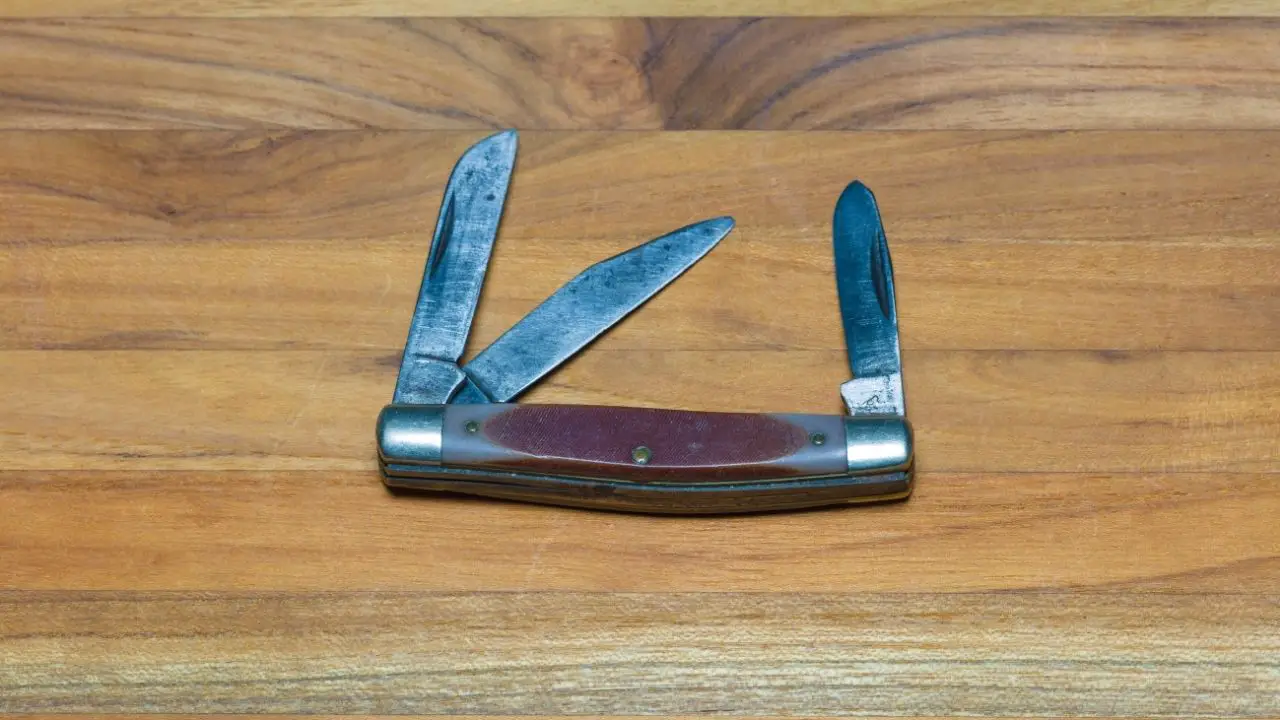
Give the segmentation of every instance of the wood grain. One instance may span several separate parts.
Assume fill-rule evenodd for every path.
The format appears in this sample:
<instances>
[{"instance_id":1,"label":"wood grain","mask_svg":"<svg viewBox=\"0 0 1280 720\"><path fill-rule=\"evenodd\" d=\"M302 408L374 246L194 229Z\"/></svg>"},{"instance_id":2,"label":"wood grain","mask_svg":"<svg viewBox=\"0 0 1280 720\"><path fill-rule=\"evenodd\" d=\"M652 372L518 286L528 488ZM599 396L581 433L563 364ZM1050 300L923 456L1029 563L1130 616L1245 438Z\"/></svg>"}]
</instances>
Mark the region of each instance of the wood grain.
<instances>
[{"instance_id":1,"label":"wood grain","mask_svg":"<svg viewBox=\"0 0 1280 720\"><path fill-rule=\"evenodd\" d=\"M634 64L646 44L644 23L594 20L542 22L500 21L489 22L391 19L312 21L192 21L156 19L135 21L11 22L0 24L0 56L19 71L1 86L0 126L152 128L159 127L447 128L527 125L563 128L661 125ZM86 52L103 62L84 62Z\"/></svg>"},{"instance_id":2,"label":"wood grain","mask_svg":"<svg viewBox=\"0 0 1280 720\"><path fill-rule=\"evenodd\" d=\"M67 243L52 239L12 242L4 249L13 262L0 265L0 349L376 350L394 354L403 346L430 238L425 230L417 235L381 235L363 239L174 240L121 238ZM950 240L894 231L913 218L888 205L893 217L892 246L903 347L909 350L1280 350L1280 262L1275 243L1266 239L1160 237L1086 240L980 238ZM815 200L814 216L796 214L797 224L814 232L740 226L712 254L606 335L610 348L708 351L837 349L843 346L829 248L823 249ZM579 239L550 224L523 231L515 214L532 202L514 208L497 246L471 336L472 348L482 349L587 265L650 239L630 232L613 238Z\"/></svg>"},{"instance_id":3,"label":"wood grain","mask_svg":"<svg viewBox=\"0 0 1280 720\"><path fill-rule=\"evenodd\" d=\"M849 181L860 178L876 192L894 248L898 237L938 240L1198 240L1253 240L1273 248L1280 212L1272 198L1280 186L1268 160L1280 154L1280 134L1267 132L1008 132L766 133L742 132L523 132L499 247L531 238L609 242L606 251L629 246L693 221L730 213L739 229L811 239L828 254L834 201ZM428 243L446 179L458 156L485 132L13 132L0 133L0 199L7 211L0 244L53 240L61 244L151 239L181 242L343 239L401 236Z\"/></svg>"},{"instance_id":4,"label":"wood grain","mask_svg":"<svg viewBox=\"0 0 1280 720\"><path fill-rule=\"evenodd\" d=\"M147 716L155 720L246 720L254 715L233 714L234 712L214 714L179 714L179 712L148 712ZM304 716L308 720L337 720L341 719L362 720L393 720L402 715L333 715L313 714L303 715L273 714L275 720L302 720ZM467 715L473 720L511 720L518 716L522 720L550 720L555 715ZM63 720L65 716L60 714L41 714L41 712L22 712L23 720ZM77 712L77 716L85 720L113 720L119 715L96 712ZM642 720L651 715L609 715L610 719L625 720ZM426 720L442 720L453 715L420 715L414 716ZM673 720L694 720L697 715L665 715ZM891 716L859 715L866 720L891 720ZM941 717L915 716L922 720L941 720ZM1103 717L1103 720L1115 720L1114 717Z\"/></svg>"},{"instance_id":5,"label":"wood grain","mask_svg":"<svg viewBox=\"0 0 1280 720\"><path fill-rule=\"evenodd\" d=\"M0 6L0 17L119 16L254 17L298 16L588 16L755 16L778 15L803 16L890 15L961 16L965 15L1058 16L1096 15L1101 16L1259 16L1278 15L1276 6L1267 0L941 0L695 0L597 0L587 5L576 0L353 0L10 0Z\"/></svg>"},{"instance_id":6,"label":"wood grain","mask_svg":"<svg viewBox=\"0 0 1280 720\"><path fill-rule=\"evenodd\" d=\"M394 386L399 354L323 351L271 352L211 351L1 352L0 393L9 399L0 423L0 459L8 469L368 470L374 467L373 425ZM1001 472L1280 472L1280 353L955 352L907 352L904 361L908 413L916 427L918 467L932 471ZM546 380L521 400L740 412L842 412L837 387L848 374L844 352L786 352L613 351L599 345Z\"/></svg>"},{"instance_id":7,"label":"wood grain","mask_svg":"<svg viewBox=\"0 0 1280 720\"><path fill-rule=\"evenodd\" d=\"M961 595L707 594L688 595L327 593L319 594L87 594L62 592L0 594L0 610L14 622L0 632L0 709L56 712L605 713L731 713L893 714L908 706L922 713L961 712L980 715L1269 715L1280 711L1280 605L1274 595L1098 595L1026 593Z\"/></svg>"},{"instance_id":8,"label":"wood grain","mask_svg":"<svg viewBox=\"0 0 1280 720\"><path fill-rule=\"evenodd\" d=\"M0 4L0 667L0 716L198 718L404 716L732 715L906 717L1280 717L1280 204L1279 5L1261 0L742 0L572 3L567 0L11 0ZM519 165L469 353L474 354L582 267L691 221L731 213L738 229L700 265L522 400L731 411L839 412L836 384L848 377L831 273L830 222L834 198L855 177L877 192L894 254L910 417L916 426L920 483L908 503L723 518L644 517L386 490L375 470L373 420L390 393L444 182L460 151L499 126L522 129Z\"/></svg>"},{"instance_id":9,"label":"wood grain","mask_svg":"<svg viewBox=\"0 0 1280 720\"><path fill-rule=\"evenodd\" d=\"M1280 23L1264 18L723 18L424 19L372 18L222 20L170 18L0 21L0 64L11 70L0 78L0 128L184 128L440 129L514 127L537 129L1265 129L1280 128Z\"/></svg>"},{"instance_id":10,"label":"wood grain","mask_svg":"<svg viewBox=\"0 0 1280 720\"><path fill-rule=\"evenodd\" d=\"M611 348L664 350L837 350L843 346L831 273L830 220L834 199L849 180L860 176L877 192L893 251L906 349L1280 350L1280 255L1276 253L1280 183L1263 160L1280 152L1280 135L1251 132L1193 133L634 133L565 134L525 132L507 211L472 338L482 348L584 267L679 226L726 212L738 227L713 253L607 337ZM0 204L7 209L0 240L13 262L0 265L0 344L6 349L322 349L400 352L447 172L476 133L0 132ZM615 175L607 186L597 182L601 165Z\"/></svg>"},{"instance_id":11,"label":"wood grain","mask_svg":"<svg viewBox=\"0 0 1280 720\"><path fill-rule=\"evenodd\" d=\"M179 712L148 712L147 716L155 720L246 720L254 715L233 714L234 712L214 714L179 714ZM304 716L308 720L337 720L341 719L362 720L393 720L402 715L331 715L315 714L301 715L273 714L276 720L302 720ZM473 720L511 720L518 716L522 720L550 720L555 715L467 715ZM63 720L65 716L60 714L41 714L41 712L22 712L23 720ZM77 716L85 720L113 720L119 715L96 712L77 712ZM610 719L625 720L643 720L650 715L609 715ZM415 715L425 720L442 720L453 715ZM891 716L859 715L866 720L891 720ZM695 715L666 715L673 720L694 720ZM916 716L921 720L941 720L940 717L930 717ZM1106 718L1101 720L1115 720L1114 717Z\"/></svg>"},{"instance_id":12,"label":"wood grain","mask_svg":"<svg viewBox=\"0 0 1280 720\"><path fill-rule=\"evenodd\" d=\"M909 503L808 512L719 518L669 518L582 511L427 494L392 494L383 488L376 472L8 471L0 474L0 588L11 590L147 590L316 592L363 589L460 592L533 590L595 593L748 591L922 593L1020 591L1114 592L1122 598L1144 593L1273 593L1280 566L1280 539L1272 529L1280 504L1280 485L1273 474L923 473Z\"/></svg>"},{"instance_id":13,"label":"wood grain","mask_svg":"<svg viewBox=\"0 0 1280 720\"><path fill-rule=\"evenodd\" d=\"M941 21L931 18L922 20L746 20L658 23L654 33L663 43L648 67L654 94L664 110L665 127L672 129L879 129L1216 128L1275 127L1268 118L1280 105L1270 99L1275 55L1269 49L1280 26L1264 20L1236 21L1097 20L1085 21L1054 19Z\"/></svg>"}]
</instances>

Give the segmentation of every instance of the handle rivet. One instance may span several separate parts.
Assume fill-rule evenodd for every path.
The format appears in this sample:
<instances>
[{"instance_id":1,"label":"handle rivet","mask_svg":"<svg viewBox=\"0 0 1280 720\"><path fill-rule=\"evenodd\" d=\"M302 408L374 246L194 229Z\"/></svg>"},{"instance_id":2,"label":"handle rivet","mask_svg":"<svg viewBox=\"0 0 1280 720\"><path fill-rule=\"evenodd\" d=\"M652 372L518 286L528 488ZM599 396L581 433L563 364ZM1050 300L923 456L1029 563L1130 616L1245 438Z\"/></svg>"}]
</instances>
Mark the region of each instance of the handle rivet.
<instances>
[{"instance_id":1,"label":"handle rivet","mask_svg":"<svg viewBox=\"0 0 1280 720\"><path fill-rule=\"evenodd\" d=\"M827 438L825 434L819 432L815 432L810 435L810 440L813 445L817 446L821 446L825 444Z\"/></svg>"},{"instance_id":2,"label":"handle rivet","mask_svg":"<svg viewBox=\"0 0 1280 720\"><path fill-rule=\"evenodd\" d=\"M479 424L473 420L465 423L464 428L465 431L470 434L474 434L478 432L479 428Z\"/></svg>"},{"instance_id":3,"label":"handle rivet","mask_svg":"<svg viewBox=\"0 0 1280 720\"><path fill-rule=\"evenodd\" d=\"M652 451L648 448L644 446L637 446L632 450L631 457L636 464L643 465L648 463L652 456Z\"/></svg>"}]
</instances>

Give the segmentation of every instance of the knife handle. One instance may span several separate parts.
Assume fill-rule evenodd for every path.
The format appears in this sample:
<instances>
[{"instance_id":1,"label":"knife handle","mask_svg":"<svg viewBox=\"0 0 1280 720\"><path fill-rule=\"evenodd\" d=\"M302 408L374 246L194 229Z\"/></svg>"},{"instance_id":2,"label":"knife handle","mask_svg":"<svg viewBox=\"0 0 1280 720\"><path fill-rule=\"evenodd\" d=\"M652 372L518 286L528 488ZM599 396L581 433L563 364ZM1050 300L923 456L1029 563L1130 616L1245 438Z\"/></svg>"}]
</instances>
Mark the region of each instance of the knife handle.
<instances>
[{"instance_id":1,"label":"knife handle","mask_svg":"<svg viewBox=\"0 0 1280 720\"><path fill-rule=\"evenodd\" d=\"M445 491L559 505L664 513L718 513L801 508L828 504L901 499L910 494L913 477L912 426L903 417L725 413L603 406L510 404L475 405L388 405L378 417L377 441L384 482L391 487Z\"/></svg>"}]
</instances>

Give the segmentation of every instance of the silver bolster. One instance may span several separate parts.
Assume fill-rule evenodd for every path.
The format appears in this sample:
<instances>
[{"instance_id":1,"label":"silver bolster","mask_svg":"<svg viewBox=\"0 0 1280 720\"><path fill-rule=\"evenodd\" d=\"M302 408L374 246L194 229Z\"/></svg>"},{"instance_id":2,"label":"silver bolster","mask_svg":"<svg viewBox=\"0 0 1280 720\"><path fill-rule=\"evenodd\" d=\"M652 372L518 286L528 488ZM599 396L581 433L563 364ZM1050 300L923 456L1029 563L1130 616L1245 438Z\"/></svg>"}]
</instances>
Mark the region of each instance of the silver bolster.
<instances>
[{"instance_id":1,"label":"silver bolster","mask_svg":"<svg viewBox=\"0 0 1280 720\"><path fill-rule=\"evenodd\" d=\"M850 474L890 471L904 469L911 465L913 453L912 431L908 421L901 417L880 417L862 416L845 418L847 467Z\"/></svg>"},{"instance_id":2,"label":"silver bolster","mask_svg":"<svg viewBox=\"0 0 1280 720\"><path fill-rule=\"evenodd\" d=\"M437 465L441 464L444 420L444 405L397 405L393 404L383 408L379 416L377 426L377 438L378 450L383 461L398 464L423 465Z\"/></svg>"}]
</instances>

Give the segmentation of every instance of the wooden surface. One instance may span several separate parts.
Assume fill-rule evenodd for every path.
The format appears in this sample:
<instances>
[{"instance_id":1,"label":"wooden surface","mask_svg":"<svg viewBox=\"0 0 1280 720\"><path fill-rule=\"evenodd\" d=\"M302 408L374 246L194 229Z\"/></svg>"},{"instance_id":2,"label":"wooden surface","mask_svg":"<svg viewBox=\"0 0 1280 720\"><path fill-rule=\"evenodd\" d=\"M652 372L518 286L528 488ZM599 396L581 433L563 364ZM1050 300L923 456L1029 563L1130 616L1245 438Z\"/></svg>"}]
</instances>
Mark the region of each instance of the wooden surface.
<instances>
[{"instance_id":1,"label":"wooden surface","mask_svg":"<svg viewBox=\"0 0 1280 720\"><path fill-rule=\"evenodd\" d=\"M0 77L0 128L175 129L179 128L466 129L515 126L524 129L870 130L875 129L1274 129L1280 111L1280 18L836 18L548 19L296 18L13 20L0 23L0 61L12 71Z\"/></svg>"},{"instance_id":2,"label":"wooden surface","mask_svg":"<svg viewBox=\"0 0 1280 720\"><path fill-rule=\"evenodd\" d=\"M1167 17L1174 16L1280 16L1280 7L1270 0L595 0L586 3L581 0L6 0L0 7L0 17L101 17L106 16L261 17L284 16L466 17L489 16L607 17L614 16L646 17L701 16L935 16L1054 16L1063 15Z\"/></svg>"},{"instance_id":3,"label":"wooden surface","mask_svg":"<svg viewBox=\"0 0 1280 720\"><path fill-rule=\"evenodd\" d=\"M0 713L81 714L579 715L1280 717L1280 56L1273 2L803 2L634 3L358 1L18 0L0 11L0 470ZM375 473L372 422L391 391L441 192L457 153L497 126L522 130L517 171L469 352L484 346L582 267L690 221L730 213L738 229L698 266L524 399L710 410L836 412L846 368L829 253L831 204L848 180L862 178L879 196L895 263L909 412L917 430L918 493L905 504L748 517L656 518L386 492Z\"/></svg>"}]
</instances>

